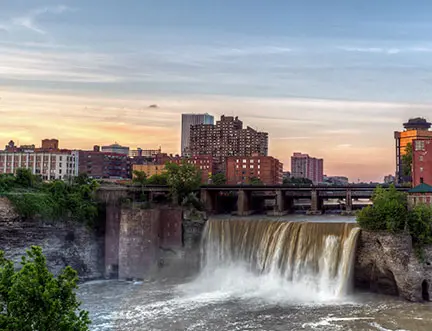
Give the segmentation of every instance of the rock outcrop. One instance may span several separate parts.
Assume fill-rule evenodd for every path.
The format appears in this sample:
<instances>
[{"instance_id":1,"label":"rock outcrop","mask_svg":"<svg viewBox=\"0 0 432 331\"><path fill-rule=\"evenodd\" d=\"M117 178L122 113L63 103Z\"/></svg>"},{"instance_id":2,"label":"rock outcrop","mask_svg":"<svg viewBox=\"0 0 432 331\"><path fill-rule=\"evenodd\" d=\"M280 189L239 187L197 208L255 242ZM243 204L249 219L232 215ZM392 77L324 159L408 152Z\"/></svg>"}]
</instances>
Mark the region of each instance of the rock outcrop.
<instances>
[{"instance_id":1,"label":"rock outcrop","mask_svg":"<svg viewBox=\"0 0 432 331\"><path fill-rule=\"evenodd\" d=\"M58 274L65 266L69 265L77 271L81 280L87 280L101 278L103 277L103 266L104 260L103 243L103 239L92 230L84 225L71 222L56 222L22 221L6 198L0 198L0 249L5 252L6 257L18 263L29 247L33 245L39 246L42 248L47 260L48 267L54 274Z\"/></svg>"},{"instance_id":2,"label":"rock outcrop","mask_svg":"<svg viewBox=\"0 0 432 331\"><path fill-rule=\"evenodd\" d=\"M411 236L402 234L392 234L385 232L373 232L362 230L358 242L355 267L355 286L361 289L391 295L397 295L411 301L420 301L424 300L429 301L432 293L432 247L425 247L424 262L420 262L415 253L413 248Z\"/></svg>"}]
</instances>

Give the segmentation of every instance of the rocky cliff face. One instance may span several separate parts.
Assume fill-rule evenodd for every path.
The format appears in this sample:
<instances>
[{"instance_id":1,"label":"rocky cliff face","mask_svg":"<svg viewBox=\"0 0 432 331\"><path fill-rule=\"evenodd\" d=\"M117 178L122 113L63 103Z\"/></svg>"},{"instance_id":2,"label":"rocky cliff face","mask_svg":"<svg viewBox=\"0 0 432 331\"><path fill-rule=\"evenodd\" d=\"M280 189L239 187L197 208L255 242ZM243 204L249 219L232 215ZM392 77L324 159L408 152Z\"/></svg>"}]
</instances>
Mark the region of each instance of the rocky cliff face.
<instances>
[{"instance_id":1,"label":"rocky cliff face","mask_svg":"<svg viewBox=\"0 0 432 331\"><path fill-rule=\"evenodd\" d=\"M103 239L84 225L73 223L56 222L44 223L35 221L23 222L16 213L10 203L6 198L0 198L0 249L5 251L6 257L11 259L16 262L19 262L21 257L30 246L35 245L42 247L44 253L47 259L48 267L54 274L58 274L65 266L69 265L75 269L79 274L81 280L86 280L99 278L103 278Z\"/></svg>"},{"instance_id":2,"label":"rocky cliff face","mask_svg":"<svg viewBox=\"0 0 432 331\"><path fill-rule=\"evenodd\" d=\"M355 272L355 287L375 292L392 295L397 295L411 301L415 301L430 300L432 293L432 247L425 248L425 262L420 262L416 256L412 244L411 236L402 234L396 235L383 232L372 232L363 230L359 237L356 257Z\"/></svg>"}]
</instances>

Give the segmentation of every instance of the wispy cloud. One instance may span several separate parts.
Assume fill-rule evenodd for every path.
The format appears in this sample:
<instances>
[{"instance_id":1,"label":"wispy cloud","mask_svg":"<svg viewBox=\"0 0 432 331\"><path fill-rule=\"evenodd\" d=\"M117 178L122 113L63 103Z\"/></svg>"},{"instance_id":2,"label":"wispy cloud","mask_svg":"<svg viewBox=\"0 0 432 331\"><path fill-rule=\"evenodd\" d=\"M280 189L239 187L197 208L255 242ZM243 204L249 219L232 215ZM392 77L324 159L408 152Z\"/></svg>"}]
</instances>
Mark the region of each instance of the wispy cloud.
<instances>
[{"instance_id":1,"label":"wispy cloud","mask_svg":"<svg viewBox=\"0 0 432 331\"><path fill-rule=\"evenodd\" d=\"M337 47L337 49L342 50L348 52L369 53L382 54L386 54L390 55L402 53L428 53L432 52L432 47L416 46L411 46L409 47Z\"/></svg>"},{"instance_id":2,"label":"wispy cloud","mask_svg":"<svg viewBox=\"0 0 432 331\"><path fill-rule=\"evenodd\" d=\"M0 30L4 30L9 31L16 27L20 27L28 29L39 34L45 34L48 32L38 25L38 18L47 14L60 14L64 12L72 10L69 6L59 5L57 6L40 8L33 10L22 16L18 16L13 18L8 22L0 25Z\"/></svg>"}]
</instances>

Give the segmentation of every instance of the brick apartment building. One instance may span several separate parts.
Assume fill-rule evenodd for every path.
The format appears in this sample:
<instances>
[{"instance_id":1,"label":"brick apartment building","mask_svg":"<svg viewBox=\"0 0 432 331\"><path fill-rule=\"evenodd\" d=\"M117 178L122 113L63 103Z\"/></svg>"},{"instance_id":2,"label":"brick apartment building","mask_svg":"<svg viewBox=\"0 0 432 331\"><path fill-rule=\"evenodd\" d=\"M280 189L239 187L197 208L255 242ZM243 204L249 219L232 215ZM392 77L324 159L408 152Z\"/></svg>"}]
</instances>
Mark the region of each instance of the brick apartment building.
<instances>
[{"instance_id":1,"label":"brick apartment building","mask_svg":"<svg viewBox=\"0 0 432 331\"><path fill-rule=\"evenodd\" d=\"M315 184L323 182L323 159L319 159L317 158L311 157L307 154L298 153L294 153L291 159L291 173L292 177L299 178L306 178L311 180Z\"/></svg>"},{"instance_id":2,"label":"brick apartment building","mask_svg":"<svg viewBox=\"0 0 432 331\"><path fill-rule=\"evenodd\" d=\"M428 139L419 139L413 141L412 172L412 186L415 187L423 183L430 185L432 184L432 140Z\"/></svg>"},{"instance_id":3,"label":"brick apartment building","mask_svg":"<svg viewBox=\"0 0 432 331\"><path fill-rule=\"evenodd\" d=\"M97 179L122 179L130 177L130 173L128 161L128 156L124 154L113 153L109 152L100 152L98 146L95 146L94 151L78 151L78 158L79 161L78 174L87 174L89 177Z\"/></svg>"},{"instance_id":4,"label":"brick apartment building","mask_svg":"<svg viewBox=\"0 0 432 331\"><path fill-rule=\"evenodd\" d=\"M267 156L268 152L268 133L263 132L259 132L250 127L243 128L243 122L236 117L228 116L221 116L220 120L216 122L216 125L208 124L202 124L191 126L190 133L190 141L189 148L192 156L205 155L211 155L218 166L219 170L224 170L226 158L230 156L252 156L254 153L262 156Z\"/></svg>"},{"instance_id":5,"label":"brick apartment building","mask_svg":"<svg viewBox=\"0 0 432 331\"><path fill-rule=\"evenodd\" d=\"M216 173L216 165L213 157L209 155L197 155L192 157L184 158L176 158L171 161L180 164L184 162L194 165L201 173L201 183L205 184L209 183L209 180L214 173Z\"/></svg>"},{"instance_id":6,"label":"brick apartment building","mask_svg":"<svg viewBox=\"0 0 432 331\"><path fill-rule=\"evenodd\" d=\"M283 165L279 160L269 156L263 156L255 155L248 157L245 156L241 157L228 157L226 161L226 170L227 184L248 184L252 178L256 178L266 185L278 185L283 183Z\"/></svg>"}]
</instances>

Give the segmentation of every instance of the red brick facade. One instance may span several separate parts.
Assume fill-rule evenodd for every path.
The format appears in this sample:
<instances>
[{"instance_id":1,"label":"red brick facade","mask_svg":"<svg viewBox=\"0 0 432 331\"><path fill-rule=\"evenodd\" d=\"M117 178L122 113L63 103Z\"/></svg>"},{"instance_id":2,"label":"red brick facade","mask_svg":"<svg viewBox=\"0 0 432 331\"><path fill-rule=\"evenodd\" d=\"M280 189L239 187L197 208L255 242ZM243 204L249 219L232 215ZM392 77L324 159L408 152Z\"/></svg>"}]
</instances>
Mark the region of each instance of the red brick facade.
<instances>
[{"instance_id":1,"label":"red brick facade","mask_svg":"<svg viewBox=\"0 0 432 331\"><path fill-rule=\"evenodd\" d=\"M423 139L421 140L414 140L413 143L412 177L412 184L414 187L423 183L427 184L432 185L432 141Z\"/></svg>"},{"instance_id":2,"label":"red brick facade","mask_svg":"<svg viewBox=\"0 0 432 331\"><path fill-rule=\"evenodd\" d=\"M198 155L188 158L182 158L178 157L173 159L170 161L180 165L183 162L189 163L194 165L201 173L202 178L201 181L203 184L207 184L212 174L216 172L216 167L215 162L213 157L208 155Z\"/></svg>"},{"instance_id":3,"label":"red brick facade","mask_svg":"<svg viewBox=\"0 0 432 331\"><path fill-rule=\"evenodd\" d=\"M256 178L266 185L275 185L282 184L283 178L283 164L277 159L267 156L252 156L248 157L228 157L226 163L226 170L227 184L235 185L236 184L249 184L251 179L252 178Z\"/></svg>"}]
</instances>

